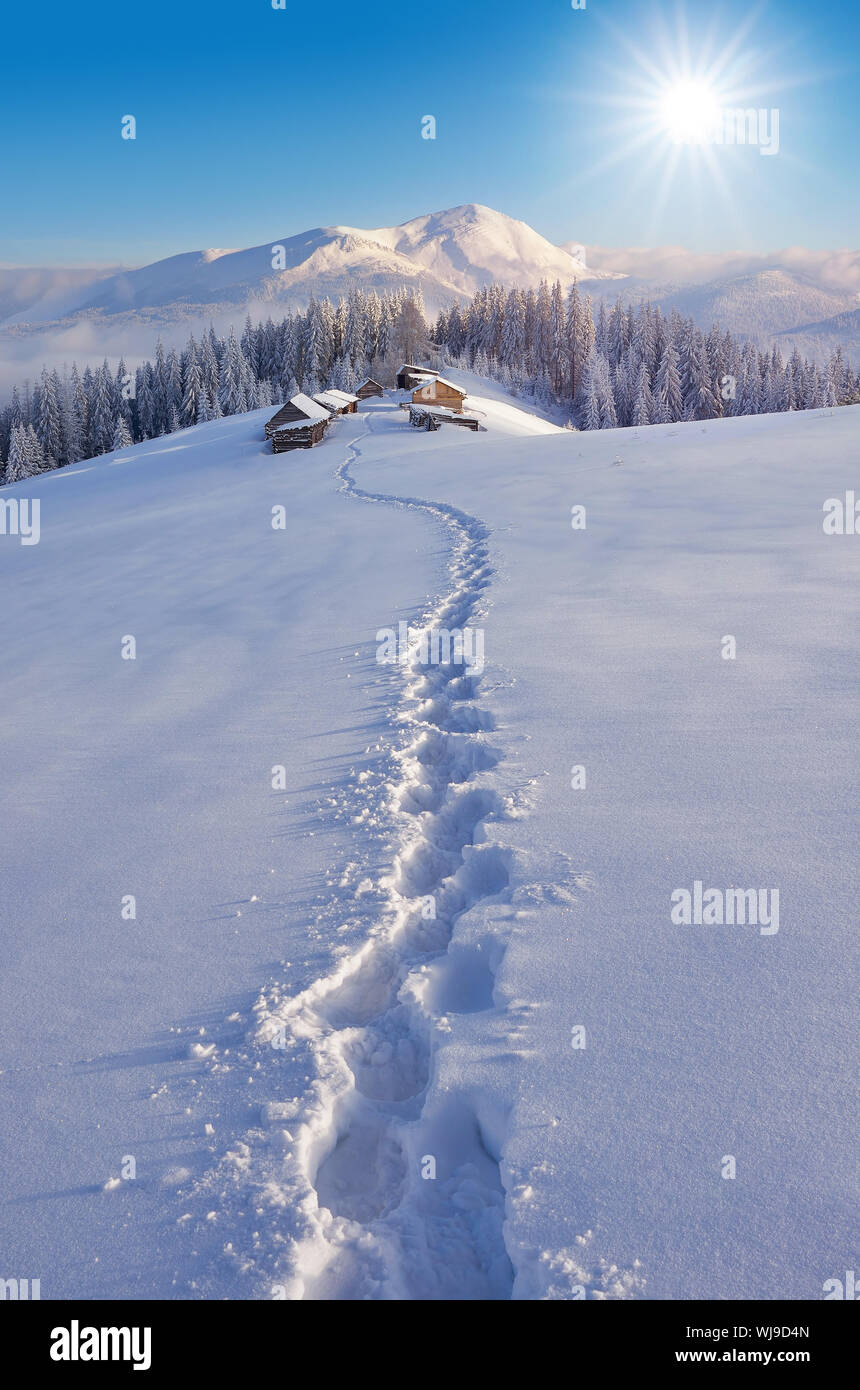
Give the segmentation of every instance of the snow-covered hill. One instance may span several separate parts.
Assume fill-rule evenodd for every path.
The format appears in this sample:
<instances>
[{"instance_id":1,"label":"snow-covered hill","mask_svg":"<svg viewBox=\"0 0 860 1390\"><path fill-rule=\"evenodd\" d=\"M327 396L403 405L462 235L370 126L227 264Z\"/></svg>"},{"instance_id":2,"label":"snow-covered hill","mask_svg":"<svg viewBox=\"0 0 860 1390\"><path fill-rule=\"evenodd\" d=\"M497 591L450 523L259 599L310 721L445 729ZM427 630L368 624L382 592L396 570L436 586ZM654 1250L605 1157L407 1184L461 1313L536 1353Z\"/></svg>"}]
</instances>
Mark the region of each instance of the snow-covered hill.
<instances>
[{"instance_id":1,"label":"snow-covered hill","mask_svg":"<svg viewBox=\"0 0 860 1390\"><path fill-rule=\"evenodd\" d=\"M860 308L855 308L816 322L804 323L780 334L779 343L784 352L789 353L796 347L801 354L823 362L840 346L846 358L855 363L860 363Z\"/></svg>"},{"instance_id":2,"label":"snow-covered hill","mask_svg":"<svg viewBox=\"0 0 860 1390\"><path fill-rule=\"evenodd\" d=\"M339 420L316 450L273 456L261 437L266 412L216 421L4 489L1 498L41 502L40 543L0 535L0 573L7 615L0 683L0 790L3 796L4 967L0 989L0 1242L7 1275L42 1278L42 1298L815 1298L851 1264L853 1116L845 1094L858 1052L850 971L854 892L860 541L822 532L822 503L852 487L859 408L576 435L463 378L487 431L417 432L389 399ZM779 930L673 921L673 893L696 885L779 893ZM422 632L480 632L482 662L421 665ZM380 663L380 631L411 627L399 664Z\"/></svg>"},{"instance_id":3,"label":"snow-covered hill","mask_svg":"<svg viewBox=\"0 0 860 1390\"><path fill-rule=\"evenodd\" d=\"M684 289L674 289L663 294L660 303L665 310L676 308L685 316L689 316L706 332L714 322L735 334L748 337L765 347L778 335L805 323L844 312L857 304L857 292L836 292L822 288L807 279L777 267L752 274Z\"/></svg>"}]
</instances>

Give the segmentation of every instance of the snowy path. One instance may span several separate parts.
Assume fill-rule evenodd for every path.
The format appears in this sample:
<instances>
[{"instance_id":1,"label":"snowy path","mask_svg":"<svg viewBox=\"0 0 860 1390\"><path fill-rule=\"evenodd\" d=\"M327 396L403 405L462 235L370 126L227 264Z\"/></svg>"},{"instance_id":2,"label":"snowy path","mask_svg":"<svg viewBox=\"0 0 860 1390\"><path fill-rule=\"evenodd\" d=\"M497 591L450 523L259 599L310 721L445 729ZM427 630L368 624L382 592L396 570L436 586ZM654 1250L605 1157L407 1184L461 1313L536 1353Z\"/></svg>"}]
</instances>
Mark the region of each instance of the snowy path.
<instances>
[{"instance_id":1,"label":"snowy path","mask_svg":"<svg viewBox=\"0 0 860 1390\"><path fill-rule=\"evenodd\" d=\"M285 1030L289 1042L311 1035L318 1062L315 1111L296 1126L295 1151L304 1157L292 1200L304 1200L312 1183L320 1205L297 1249L286 1260L287 1291L313 1297L506 1297L514 1278L502 1239L503 1199L498 1162L487 1150L476 1118L455 1094L447 1115L428 1123L421 1110L432 1066L433 1034L445 1005L463 1010L489 1008L493 1002L490 952L448 952L454 925L462 912L501 891L508 882L504 853L485 839L487 822L506 813L500 796L485 780L499 757L486 737L493 720L479 705L481 677L464 666L423 664L419 634L463 628L476 617L482 592L491 580L483 524L453 508L358 489L348 468L362 453L359 435L340 474L351 494L363 501L416 508L445 524L451 535L451 588L414 630L416 648L406 666L404 700L398 716L409 736L398 755L399 775L389 792L401 822L399 847L386 888L385 913L373 938L332 976L266 1016L258 1034L265 1041ZM431 985L437 1000L435 1013L428 1006Z\"/></svg>"},{"instance_id":2,"label":"snowy path","mask_svg":"<svg viewBox=\"0 0 860 1390\"><path fill-rule=\"evenodd\" d=\"M401 414L369 409L367 427L351 441L339 473L344 490L360 504L428 515L447 538L448 582L443 594L410 629L411 656L398 671L402 694L389 716L393 753L390 774L379 790L395 828L391 864L380 880L379 916L365 943L296 997L275 986L259 1001L254 1055L268 1086L283 1090L284 1063L298 1057L307 1076L304 1092L265 1106L268 1133L249 1134L239 1162L238 1202L249 1178L274 1240L264 1238L238 1256L255 1274L256 1294L275 1298L508 1298L514 1278L503 1240L504 1198L498 1155L468 1094L450 1093L442 1110L425 1111L437 1031L449 1031L448 1015L492 1011L493 978L503 953L489 937L472 949L451 949L452 932L463 914L505 894L508 856L491 838L492 823L508 818L511 807L492 784L500 753L492 740L493 719L481 702L481 674L461 664L425 664L421 634L460 631L477 619L491 575L483 523L445 504L361 489L349 471L368 446L403 439ZM206 1205L214 1185L222 1204L235 1154L204 1187Z\"/></svg>"}]
</instances>

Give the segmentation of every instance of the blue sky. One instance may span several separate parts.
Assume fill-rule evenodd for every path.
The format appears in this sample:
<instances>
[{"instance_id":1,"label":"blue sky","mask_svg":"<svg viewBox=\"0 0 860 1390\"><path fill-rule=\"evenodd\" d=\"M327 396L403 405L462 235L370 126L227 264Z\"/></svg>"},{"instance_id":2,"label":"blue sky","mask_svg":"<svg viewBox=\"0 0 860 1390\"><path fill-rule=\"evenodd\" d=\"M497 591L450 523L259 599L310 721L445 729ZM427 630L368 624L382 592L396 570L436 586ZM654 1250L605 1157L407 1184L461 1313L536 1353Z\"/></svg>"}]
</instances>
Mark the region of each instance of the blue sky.
<instances>
[{"instance_id":1,"label":"blue sky","mask_svg":"<svg viewBox=\"0 0 860 1390\"><path fill-rule=\"evenodd\" d=\"M377 227L464 202L481 202L523 219L554 241L573 240L610 246L678 244L697 250L856 247L860 241L860 80L860 8L854 0L664 4L661 0L586 0L585 10L573 10L569 1L385 3L271 6L271 0L170 0L127 5L90 0L84 8L48 0L3 18L5 62L0 81L4 193L0 215L0 264L121 263L132 265L203 246L244 247L334 222ZM652 128L663 88L688 73L717 75L732 104L780 110L780 154L766 158L756 148L680 149ZM131 113L137 120L137 140L120 139L120 119ZM420 139L420 119L430 113L437 119L437 139Z\"/></svg>"}]
</instances>

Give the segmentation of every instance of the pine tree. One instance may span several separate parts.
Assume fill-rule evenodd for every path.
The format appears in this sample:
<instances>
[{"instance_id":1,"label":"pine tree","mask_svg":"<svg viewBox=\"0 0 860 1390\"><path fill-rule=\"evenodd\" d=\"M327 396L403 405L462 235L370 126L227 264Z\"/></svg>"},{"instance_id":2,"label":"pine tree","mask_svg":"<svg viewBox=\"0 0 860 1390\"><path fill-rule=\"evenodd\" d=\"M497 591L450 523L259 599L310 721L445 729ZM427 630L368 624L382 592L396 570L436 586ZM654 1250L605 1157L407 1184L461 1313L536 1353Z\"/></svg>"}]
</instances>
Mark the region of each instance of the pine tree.
<instances>
[{"instance_id":1,"label":"pine tree","mask_svg":"<svg viewBox=\"0 0 860 1390\"><path fill-rule=\"evenodd\" d=\"M194 425L198 419L198 403L203 390L203 379L198 354L197 345L192 334L185 354L184 385L180 413L181 423L186 426Z\"/></svg>"},{"instance_id":2,"label":"pine tree","mask_svg":"<svg viewBox=\"0 0 860 1390\"><path fill-rule=\"evenodd\" d=\"M678 369L678 357L673 342L667 338L656 376L654 392L655 402L655 423L673 423L681 420L683 413L683 400Z\"/></svg>"},{"instance_id":3,"label":"pine tree","mask_svg":"<svg viewBox=\"0 0 860 1390\"><path fill-rule=\"evenodd\" d=\"M54 468L60 460L63 448L60 406L56 388L56 379L48 374L44 366L41 373L38 405L35 412L35 428L41 442L42 450L48 467Z\"/></svg>"},{"instance_id":4,"label":"pine tree","mask_svg":"<svg viewBox=\"0 0 860 1390\"><path fill-rule=\"evenodd\" d=\"M113 452L125 449L131 446L133 442L131 434L126 421L122 413L117 413L112 443Z\"/></svg>"},{"instance_id":5,"label":"pine tree","mask_svg":"<svg viewBox=\"0 0 860 1390\"><path fill-rule=\"evenodd\" d=\"M717 398L709 378L710 370L703 337L697 330L693 330L688 334L684 362L681 375L681 385L684 403L684 419L688 421L712 419L720 413Z\"/></svg>"},{"instance_id":6,"label":"pine tree","mask_svg":"<svg viewBox=\"0 0 860 1390\"><path fill-rule=\"evenodd\" d=\"M5 482L10 485L23 481L30 476L29 460L25 434L25 427L21 424L13 424L11 432L9 456L6 467Z\"/></svg>"},{"instance_id":7,"label":"pine tree","mask_svg":"<svg viewBox=\"0 0 860 1390\"><path fill-rule=\"evenodd\" d=\"M244 412L247 408L242 379L242 370L238 345L231 327L226 351L221 363L220 379L217 398L223 415L231 415Z\"/></svg>"},{"instance_id":8,"label":"pine tree","mask_svg":"<svg viewBox=\"0 0 860 1390\"><path fill-rule=\"evenodd\" d=\"M90 431L91 436L90 441L93 457L111 450L117 410L113 397L112 381L107 362L95 373L90 415L91 424Z\"/></svg>"},{"instance_id":9,"label":"pine tree","mask_svg":"<svg viewBox=\"0 0 860 1390\"><path fill-rule=\"evenodd\" d=\"M578 396L584 368L595 339L595 329L592 317L590 297L586 296L584 300L579 296L577 284L574 280L568 295L566 326L567 357L569 369L569 398L575 402Z\"/></svg>"},{"instance_id":10,"label":"pine tree","mask_svg":"<svg viewBox=\"0 0 860 1390\"><path fill-rule=\"evenodd\" d=\"M580 413L580 422L583 429L588 430L600 429L600 376L599 363L605 360L594 346L583 369L582 388L582 401Z\"/></svg>"},{"instance_id":11,"label":"pine tree","mask_svg":"<svg viewBox=\"0 0 860 1390\"><path fill-rule=\"evenodd\" d=\"M654 404L648 378L648 372L644 359L640 363L635 386L631 422L634 427L649 426L654 420Z\"/></svg>"}]
</instances>

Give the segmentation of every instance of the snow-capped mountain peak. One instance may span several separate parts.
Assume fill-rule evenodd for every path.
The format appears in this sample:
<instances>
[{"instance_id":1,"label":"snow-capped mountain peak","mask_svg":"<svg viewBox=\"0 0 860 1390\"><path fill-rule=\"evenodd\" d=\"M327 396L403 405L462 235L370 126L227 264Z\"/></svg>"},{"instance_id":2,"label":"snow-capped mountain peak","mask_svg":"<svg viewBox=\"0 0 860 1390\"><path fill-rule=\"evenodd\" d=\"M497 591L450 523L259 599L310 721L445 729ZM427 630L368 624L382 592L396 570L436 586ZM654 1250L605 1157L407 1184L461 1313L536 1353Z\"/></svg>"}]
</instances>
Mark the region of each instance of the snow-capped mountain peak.
<instances>
[{"instance_id":1,"label":"snow-capped mountain peak","mask_svg":"<svg viewBox=\"0 0 860 1390\"><path fill-rule=\"evenodd\" d=\"M311 295L337 297L355 287L383 290L406 284L421 289L430 312L457 298L465 299L490 281L524 288L559 279L566 288L574 278L606 278L607 272L591 272L582 258L556 246L525 223L477 203L424 215L396 226L367 229L346 225L319 227L243 250L213 248L176 255L137 269L118 272L81 287L22 306L6 323L43 323L87 313L115 314L154 310L166 321L195 312L216 314L219 308L278 302L282 308L304 307Z\"/></svg>"}]
</instances>

